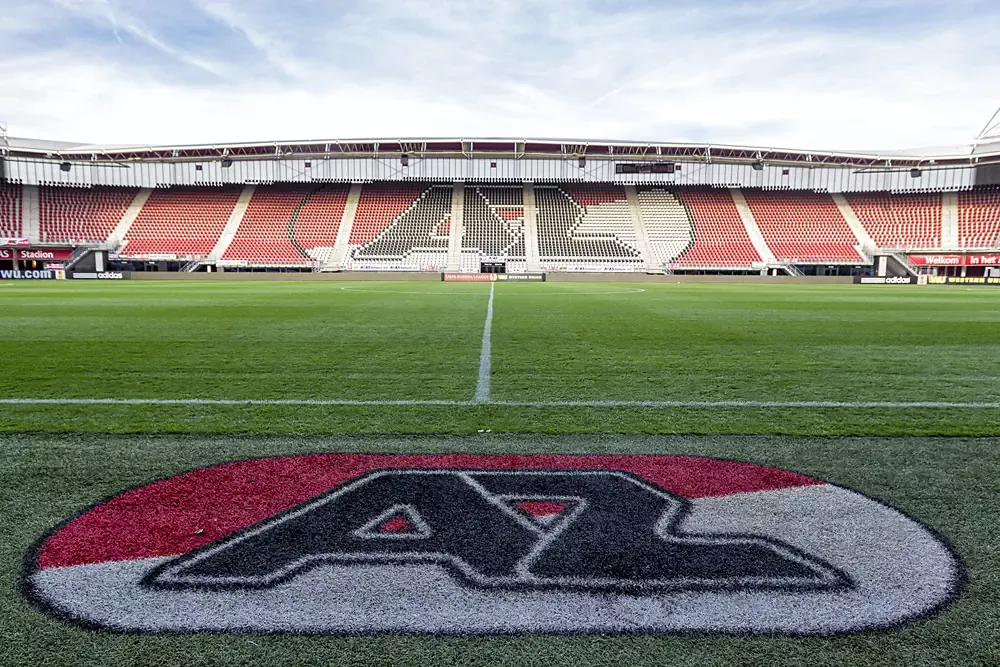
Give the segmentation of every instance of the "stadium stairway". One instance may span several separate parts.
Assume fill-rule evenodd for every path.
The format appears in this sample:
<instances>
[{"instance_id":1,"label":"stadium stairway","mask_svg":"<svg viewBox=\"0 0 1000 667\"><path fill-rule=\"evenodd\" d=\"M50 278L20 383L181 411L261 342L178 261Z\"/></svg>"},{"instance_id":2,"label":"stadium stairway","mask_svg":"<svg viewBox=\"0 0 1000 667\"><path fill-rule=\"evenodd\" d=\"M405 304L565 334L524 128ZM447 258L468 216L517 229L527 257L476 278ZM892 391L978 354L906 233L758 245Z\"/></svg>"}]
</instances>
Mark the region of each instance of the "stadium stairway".
<instances>
[{"instance_id":1,"label":"stadium stairway","mask_svg":"<svg viewBox=\"0 0 1000 667\"><path fill-rule=\"evenodd\" d=\"M461 182L455 182L452 187L451 214L449 232L448 255L446 266L446 272L456 272L462 270L462 239L464 232L464 215L465 185Z\"/></svg>"},{"instance_id":2,"label":"stadium stairway","mask_svg":"<svg viewBox=\"0 0 1000 667\"><path fill-rule=\"evenodd\" d=\"M732 187L729 191L751 242L764 263L768 265L773 265L778 263L773 251L769 248L749 206L741 189Z\"/></svg>"},{"instance_id":3,"label":"stadium stairway","mask_svg":"<svg viewBox=\"0 0 1000 667\"><path fill-rule=\"evenodd\" d=\"M31 185L23 185L21 189L22 199L22 235L32 243L39 243L41 240L41 222L39 194L39 187Z\"/></svg>"},{"instance_id":4,"label":"stadium stairway","mask_svg":"<svg viewBox=\"0 0 1000 667\"><path fill-rule=\"evenodd\" d=\"M355 183L351 185L345 204L340 224L329 260L323 267L322 271L340 271L344 270L349 249L349 240L354 223L363 185Z\"/></svg>"},{"instance_id":5,"label":"stadium stairway","mask_svg":"<svg viewBox=\"0 0 1000 667\"><path fill-rule=\"evenodd\" d=\"M537 206L535 195L534 183L524 183L522 197L524 213L524 236L526 256L526 272L540 272L542 268L539 255L537 219Z\"/></svg>"},{"instance_id":6,"label":"stadium stairway","mask_svg":"<svg viewBox=\"0 0 1000 667\"><path fill-rule=\"evenodd\" d=\"M942 194L941 246L947 248L959 248L959 194L952 192Z\"/></svg>"},{"instance_id":7,"label":"stadium stairway","mask_svg":"<svg viewBox=\"0 0 1000 667\"><path fill-rule=\"evenodd\" d=\"M877 247L876 243L861 222L851 205L843 194L837 193L832 193L831 195L834 201L857 240L859 245L859 250L866 259L870 261Z\"/></svg>"},{"instance_id":8,"label":"stadium stairway","mask_svg":"<svg viewBox=\"0 0 1000 667\"><path fill-rule=\"evenodd\" d=\"M119 222L110 234L107 240L107 244L111 247L119 247L122 243L126 235L153 191L152 188L142 188L136 194L133 200Z\"/></svg>"},{"instance_id":9,"label":"stadium stairway","mask_svg":"<svg viewBox=\"0 0 1000 667\"><path fill-rule=\"evenodd\" d=\"M642 216L637 189L635 185L625 185L625 191L633 224L635 228L637 246L642 256L644 263L644 267L646 271L655 271L662 268L657 265L649 242L649 238L647 232Z\"/></svg>"},{"instance_id":10,"label":"stadium stairway","mask_svg":"<svg viewBox=\"0 0 1000 667\"><path fill-rule=\"evenodd\" d=\"M242 190L239 197L219 238L208 256L210 261L219 261L232 243L234 239L255 191L256 185L246 185Z\"/></svg>"}]
</instances>

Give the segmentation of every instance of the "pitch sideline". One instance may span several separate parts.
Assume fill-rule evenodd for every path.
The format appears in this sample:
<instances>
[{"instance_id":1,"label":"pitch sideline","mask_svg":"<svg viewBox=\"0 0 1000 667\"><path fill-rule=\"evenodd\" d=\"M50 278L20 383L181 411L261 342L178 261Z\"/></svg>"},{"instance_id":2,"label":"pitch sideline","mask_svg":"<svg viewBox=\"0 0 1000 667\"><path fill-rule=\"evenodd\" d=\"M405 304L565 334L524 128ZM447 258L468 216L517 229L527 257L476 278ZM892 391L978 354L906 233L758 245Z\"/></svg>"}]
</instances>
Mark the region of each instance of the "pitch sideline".
<instances>
[{"instance_id":1,"label":"pitch sideline","mask_svg":"<svg viewBox=\"0 0 1000 667\"><path fill-rule=\"evenodd\" d=\"M702 401L664 400L622 400L536 401L478 400L393 399L379 400L326 399L239 399L169 398L0 398L0 405L180 405L207 406L381 406L462 407L478 407L487 406L537 408L581 407L684 408L825 408L848 409L961 409L1000 410L1000 402L888 401L765 401L743 400Z\"/></svg>"}]
</instances>

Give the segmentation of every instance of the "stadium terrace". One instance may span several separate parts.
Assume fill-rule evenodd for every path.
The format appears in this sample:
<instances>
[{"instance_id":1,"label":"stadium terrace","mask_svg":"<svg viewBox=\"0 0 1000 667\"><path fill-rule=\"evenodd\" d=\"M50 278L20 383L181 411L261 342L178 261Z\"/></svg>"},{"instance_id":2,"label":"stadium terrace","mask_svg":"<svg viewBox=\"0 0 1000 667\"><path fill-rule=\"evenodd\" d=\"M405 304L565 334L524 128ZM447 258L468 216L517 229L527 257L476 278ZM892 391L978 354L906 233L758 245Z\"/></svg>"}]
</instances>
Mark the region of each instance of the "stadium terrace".
<instances>
[{"instance_id":1,"label":"stadium terrace","mask_svg":"<svg viewBox=\"0 0 1000 667\"><path fill-rule=\"evenodd\" d=\"M89 270L230 271L388 271L542 273L560 272L729 273L784 275L911 275L991 276L999 268L970 259L996 250L1000 234L1000 141L948 148L881 152L833 152L668 143L527 139L365 139L184 146L106 146L10 138L0 148L0 245L31 247L2 266L46 260L73 265L87 255ZM71 257L51 250L70 246Z\"/></svg>"}]
</instances>

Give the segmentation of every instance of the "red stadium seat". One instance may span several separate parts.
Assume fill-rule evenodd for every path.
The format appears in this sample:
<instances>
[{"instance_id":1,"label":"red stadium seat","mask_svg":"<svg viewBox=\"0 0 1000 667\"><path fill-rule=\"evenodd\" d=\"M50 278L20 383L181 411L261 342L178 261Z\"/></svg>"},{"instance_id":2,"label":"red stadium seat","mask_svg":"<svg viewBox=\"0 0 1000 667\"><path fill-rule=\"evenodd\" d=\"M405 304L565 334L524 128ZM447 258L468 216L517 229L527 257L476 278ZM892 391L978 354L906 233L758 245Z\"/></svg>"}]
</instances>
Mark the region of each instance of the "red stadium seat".
<instances>
[{"instance_id":1,"label":"red stadium seat","mask_svg":"<svg viewBox=\"0 0 1000 667\"><path fill-rule=\"evenodd\" d=\"M52 187L39 187L40 238L41 242L76 243L104 243L123 217L138 192L136 188L95 187L87 188Z\"/></svg>"},{"instance_id":2,"label":"red stadium seat","mask_svg":"<svg viewBox=\"0 0 1000 667\"><path fill-rule=\"evenodd\" d=\"M222 256L222 260L242 260L252 264L271 265L320 265L328 260L340 226L349 187L341 185L265 185L256 188L233 241Z\"/></svg>"},{"instance_id":3,"label":"red stadium seat","mask_svg":"<svg viewBox=\"0 0 1000 667\"><path fill-rule=\"evenodd\" d=\"M854 193L845 196L856 215L877 246L901 249L940 247L942 228L942 199L940 194Z\"/></svg>"},{"instance_id":4,"label":"red stadium seat","mask_svg":"<svg viewBox=\"0 0 1000 667\"><path fill-rule=\"evenodd\" d=\"M170 255L182 258L202 258L209 254L220 237L240 195L241 187L226 186L222 187L176 187L154 190L126 235L122 254L128 256Z\"/></svg>"},{"instance_id":5,"label":"red stadium seat","mask_svg":"<svg viewBox=\"0 0 1000 667\"><path fill-rule=\"evenodd\" d=\"M778 260L790 262L814 262L862 263L864 259L857 250L858 241L830 194L810 192L744 190L744 196L768 246Z\"/></svg>"},{"instance_id":6,"label":"red stadium seat","mask_svg":"<svg viewBox=\"0 0 1000 667\"><path fill-rule=\"evenodd\" d=\"M981 190L958 193L958 241L960 246L964 248L971 248L992 249L1000 245L1000 190Z\"/></svg>"},{"instance_id":7,"label":"red stadium seat","mask_svg":"<svg viewBox=\"0 0 1000 667\"><path fill-rule=\"evenodd\" d=\"M750 239L731 194L727 189L682 188L677 191L678 196L690 212L694 225L695 239L693 244L676 262L679 266L732 267L750 268L754 263L760 263L762 259Z\"/></svg>"},{"instance_id":8,"label":"red stadium seat","mask_svg":"<svg viewBox=\"0 0 1000 667\"><path fill-rule=\"evenodd\" d=\"M21 186L14 184L0 183L0 238L22 238L22 195Z\"/></svg>"},{"instance_id":9,"label":"red stadium seat","mask_svg":"<svg viewBox=\"0 0 1000 667\"><path fill-rule=\"evenodd\" d=\"M410 270L439 270L444 268L447 258L452 200L452 185L436 185L413 183L375 183L363 185L349 241L349 266L357 268L405 269Z\"/></svg>"}]
</instances>

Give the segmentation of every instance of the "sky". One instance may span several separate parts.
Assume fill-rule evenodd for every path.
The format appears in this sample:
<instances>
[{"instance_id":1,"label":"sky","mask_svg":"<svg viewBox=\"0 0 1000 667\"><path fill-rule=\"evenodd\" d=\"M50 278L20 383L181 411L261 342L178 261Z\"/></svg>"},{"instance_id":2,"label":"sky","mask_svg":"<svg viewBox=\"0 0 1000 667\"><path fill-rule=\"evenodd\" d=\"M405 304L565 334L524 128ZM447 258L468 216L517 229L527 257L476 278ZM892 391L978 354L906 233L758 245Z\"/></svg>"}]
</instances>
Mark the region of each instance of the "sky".
<instances>
[{"instance_id":1,"label":"sky","mask_svg":"<svg viewBox=\"0 0 1000 667\"><path fill-rule=\"evenodd\" d=\"M573 138L705 143L834 150L870 150L962 145L972 141L1000 103L1000 1L989 0L413 0L0 0L0 118L10 136L115 144L184 144L303 139L449 137Z\"/></svg>"}]
</instances>

